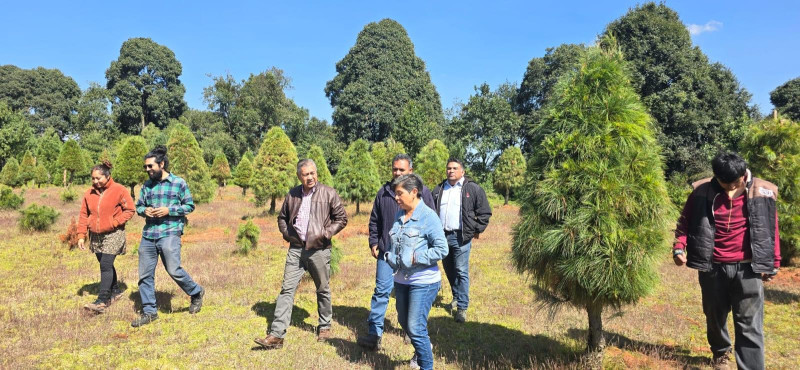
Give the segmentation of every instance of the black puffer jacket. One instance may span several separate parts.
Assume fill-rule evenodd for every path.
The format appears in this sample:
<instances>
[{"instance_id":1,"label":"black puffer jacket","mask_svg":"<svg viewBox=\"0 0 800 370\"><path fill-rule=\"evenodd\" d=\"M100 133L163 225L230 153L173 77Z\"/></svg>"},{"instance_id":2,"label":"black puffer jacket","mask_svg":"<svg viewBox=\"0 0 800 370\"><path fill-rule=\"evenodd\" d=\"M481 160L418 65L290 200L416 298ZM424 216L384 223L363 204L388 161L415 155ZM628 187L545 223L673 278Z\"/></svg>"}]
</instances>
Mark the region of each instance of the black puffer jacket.
<instances>
[{"instance_id":1,"label":"black puffer jacket","mask_svg":"<svg viewBox=\"0 0 800 370\"><path fill-rule=\"evenodd\" d=\"M461 236L463 242L465 243L472 239L475 234L483 233L487 227L492 213L485 191L475 182L465 176L462 187L461 202L461 219L462 223ZM439 214L441 206L441 196L446 179L434 188L432 194L434 201L436 213Z\"/></svg>"}]
</instances>

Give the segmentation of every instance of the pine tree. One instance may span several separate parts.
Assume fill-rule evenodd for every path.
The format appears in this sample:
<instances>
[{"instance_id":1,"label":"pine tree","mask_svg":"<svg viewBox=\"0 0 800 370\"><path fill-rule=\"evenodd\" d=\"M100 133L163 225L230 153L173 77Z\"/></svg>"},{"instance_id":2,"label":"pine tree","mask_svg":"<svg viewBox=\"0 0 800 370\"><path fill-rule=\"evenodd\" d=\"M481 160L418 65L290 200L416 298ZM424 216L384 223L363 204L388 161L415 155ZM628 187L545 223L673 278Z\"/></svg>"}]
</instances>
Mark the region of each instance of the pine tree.
<instances>
[{"instance_id":1,"label":"pine tree","mask_svg":"<svg viewBox=\"0 0 800 370\"><path fill-rule=\"evenodd\" d=\"M494 183L494 188L499 192L503 194L505 200L504 205L508 204L510 194L511 190L519 187L523 184L525 179L526 163L525 159L521 152L520 148L512 146L503 151L495 168L495 172L493 177Z\"/></svg>"},{"instance_id":2,"label":"pine tree","mask_svg":"<svg viewBox=\"0 0 800 370\"><path fill-rule=\"evenodd\" d=\"M434 139L421 149L416 161L415 172L422 178L425 185L431 188L434 187L446 178L446 169L449 152L447 147L439 139Z\"/></svg>"},{"instance_id":3,"label":"pine tree","mask_svg":"<svg viewBox=\"0 0 800 370\"><path fill-rule=\"evenodd\" d=\"M784 119L779 120L767 119L750 127L742 144L742 153L754 175L775 183L779 189L779 197L777 205L780 231L780 244L782 261L782 265L789 265L800 253L800 124Z\"/></svg>"},{"instance_id":4,"label":"pine tree","mask_svg":"<svg viewBox=\"0 0 800 370\"><path fill-rule=\"evenodd\" d=\"M45 166L49 172L50 183L57 184L61 182L63 178L62 172L59 167L58 160L63 144L58 135L53 128L48 128L38 140L35 152L35 155L37 162Z\"/></svg>"},{"instance_id":5,"label":"pine tree","mask_svg":"<svg viewBox=\"0 0 800 370\"><path fill-rule=\"evenodd\" d=\"M35 178L36 160L29 151L26 151L21 161L17 180L19 184L24 185L26 184Z\"/></svg>"},{"instance_id":6,"label":"pine tree","mask_svg":"<svg viewBox=\"0 0 800 370\"><path fill-rule=\"evenodd\" d=\"M594 365L601 361L604 344L601 316L604 308L634 303L654 289L658 280L656 256L662 256L672 239L669 232L676 218L666 190L660 150L652 130L651 119L631 85L622 57L613 40L604 39L605 50L594 46L582 57L579 68L559 79L543 127L545 132L538 151L529 160L527 191L522 202L521 217L513 232L512 258L518 272L531 275L538 290L547 293L553 306L565 302L587 311L589 324L588 350Z\"/></svg>"},{"instance_id":7,"label":"pine tree","mask_svg":"<svg viewBox=\"0 0 800 370\"><path fill-rule=\"evenodd\" d=\"M360 213L360 203L368 201L374 197L375 193L381 184L372 158L369 152L369 143L362 139L358 139L350 145L344 155L335 178L335 188L341 197L346 200L356 203L356 213Z\"/></svg>"},{"instance_id":8,"label":"pine tree","mask_svg":"<svg viewBox=\"0 0 800 370\"><path fill-rule=\"evenodd\" d=\"M50 174L46 167L40 163L35 166L34 175L34 182L37 187L41 187L42 184L46 184L50 182Z\"/></svg>"},{"instance_id":9,"label":"pine tree","mask_svg":"<svg viewBox=\"0 0 800 370\"><path fill-rule=\"evenodd\" d=\"M144 183L148 178L147 172L143 170L144 157L148 151L145 141L141 136L130 136L124 141L117 154L112 175L117 183L130 187L131 197L135 198L135 186Z\"/></svg>"},{"instance_id":10,"label":"pine tree","mask_svg":"<svg viewBox=\"0 0 800 370\"><path fill-rule=\"evenodd\" d=\"M211 169L211 177L215 179L219 187L225 187L228 179L232 178L230 167L228 161L226 157L222 152L218 152L214 159Z\"/></svg>"},{"instance_id":11,"label":"pine tree","mask_svg":"<svg viewBox=\"0 0 800 370\"><path fill-rule=\"evenodd\" d=\"M19 163L16 159L12 157L7 160L0 173L0 183L4 184L10 187L14 187L18 186L19 182L18 181L20 168Z\"/></svg>"},{"instance_id":12,"label":"pine tree","mask_svg":"<svg viewBox=\"0 0 800 370\"><path fill-rule=\"evenodd\" d=\"M86 166L84 162L84 156L77 141L69 139L62 147L58 159L59 166L63 172L63 186L67 187L67 183L72 184L75 172L84 171Z\"/></svg>"},{"instance_id":13,"label":"pine tree","mask_svg":"<svg viewBox=\"0 0 800 370\"><path fill-rule=\"evenodd\" d=\"M260 206L265 204L267 200L270 200L269 212L274 214L276 198L285 196L288 191L296 182L296 165L298 161L296 150L289 138L281 128L276 126L270 129L264 138L254 162L254 174L252 184L254 191L256 204Z\"/></svg>"},{"instance_id":14,"label":"pine tree","mask_svg":"<svg viewBox=\"0 0 800 370\"><path fill-rule=\"evenodd\" d=\"M392 171L392 159L398 154L405 154L406 152L403 144L390 138L382 142L373 143L371 151L371 155L375 163L380 182L385 182L393 180Z\"/></svg>"},{"instance_id":15,"label":"pine tree","mask_svg":"<svg viewBox=\"0 0 800 370\"><path fill-rule=\"evenodd\" d=\"M234 171L234 176L233 178L234 184L242 188L242 195L246 196L247 189L251 187L253 175L254 170L251 161L245 155L236 167Z\"/></svg>"},{"instance_id":16,"label":"pine tree","mask_svg":"<svg viewBox=\"0 0 800 370\"><path fill-rule=\"evenodd\" d=\"M168 150L167 154L170 161L169 172L181 177L187 182L193 198L196 203L208 203L214 198L214 184L211 178L209 169L203 158L203 154L196 139L188 127L180 123L176 123L171 131L167 145Z\"/></svg>"},{"instance_id":17,"label":"pine tree","mask_svg":"<svg viewBox=\"0 0 800 370\"><path fill-rule=\"evenodd\" d=\"M243 153L242 159L247 158L251 163L253 162L255 157L251 150L249 149L247 149L244 154Z\"/></svg>"},{"instance_id":18,"label":"pine tree","mask_svg":"<svg viewBox=\"0 0 800 370\"><path fill-rule=\"evenodd\" d=\"M322 148L316 145L311 145L308 152L308 158L313 160L315 163L317 168L318 182L322 183L329 186L333 186L333 179L327 165Z\"/></svg>"}]
</instances>

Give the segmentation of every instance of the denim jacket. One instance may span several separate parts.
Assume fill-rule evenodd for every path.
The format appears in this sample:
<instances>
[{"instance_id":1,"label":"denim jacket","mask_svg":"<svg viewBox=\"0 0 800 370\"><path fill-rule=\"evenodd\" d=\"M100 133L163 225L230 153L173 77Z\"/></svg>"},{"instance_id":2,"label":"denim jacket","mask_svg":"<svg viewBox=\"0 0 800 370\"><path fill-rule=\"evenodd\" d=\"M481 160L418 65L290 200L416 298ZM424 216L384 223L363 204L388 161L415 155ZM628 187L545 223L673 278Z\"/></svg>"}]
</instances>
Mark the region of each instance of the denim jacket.
<instances>
[{"instance_id":1,"label":"denim jacket","mask_svg":"<svg viewBox=\"0 0 800 370\"><path fill-rule=\"evenodd\" d=\"M410 276L417 272L431 267L435 265L448 254L449 249L439 216L430 208L421 201L417 206L408 220L403 222L405 211L401 210L395 215L395 221L390 231L391 249L384 254L385 261L397 272ZM412 264L412 255L414 263Z\"/></svg>"}]
</instances>

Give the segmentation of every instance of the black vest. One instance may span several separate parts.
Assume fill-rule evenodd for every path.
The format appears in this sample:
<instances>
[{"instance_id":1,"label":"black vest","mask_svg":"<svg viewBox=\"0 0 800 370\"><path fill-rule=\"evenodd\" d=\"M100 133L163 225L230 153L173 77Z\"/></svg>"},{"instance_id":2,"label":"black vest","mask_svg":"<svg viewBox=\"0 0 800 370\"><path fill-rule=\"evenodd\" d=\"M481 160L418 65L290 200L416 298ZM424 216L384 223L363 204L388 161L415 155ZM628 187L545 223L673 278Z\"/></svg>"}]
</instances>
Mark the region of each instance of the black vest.
<instances>
[{"instance_id":1,"label":"black vest","mask_svg":"<svg viewBox=\"0 0 800 370\"><path fill-rule=\"evenodd\" d=\"M775 249L775 232L777 188L774 184L758 178L753 177L746 185L748 229L752 253L752 268L755 273L772 273L774 269ZM712 259L715 242L715 225L713 213L713 204L716 196L724 190L715 179L709 178L693 183L694 189L688 201L691 202L691 218L688 225L687 246L687 266L702 271L709 271L712 267Z\"/></svg>"}]
</instances>

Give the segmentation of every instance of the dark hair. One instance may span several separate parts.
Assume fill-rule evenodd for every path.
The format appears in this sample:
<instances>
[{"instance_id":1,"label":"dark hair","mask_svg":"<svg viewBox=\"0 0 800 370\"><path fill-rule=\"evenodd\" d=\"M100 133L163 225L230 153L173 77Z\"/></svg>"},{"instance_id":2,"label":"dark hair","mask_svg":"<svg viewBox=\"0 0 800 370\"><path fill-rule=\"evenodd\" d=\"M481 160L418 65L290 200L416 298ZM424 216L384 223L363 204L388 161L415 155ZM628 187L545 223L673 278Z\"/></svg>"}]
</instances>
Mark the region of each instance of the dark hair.
<instances>
[{"instance_id":1,"label":"dark hair","mask_svg":"<svg viewBox=\"0 0 800 370\"><path fill-rule=\"evenodd\" d=\"M101 174L106 177L110 177L111 173L111 169L113 168L112 164L107 160L103 160L100 164L96 165L92 168L91 172L98 171L100 171Z\"/></svg>"},{"instance_id":2,"label":"dark hair","mask_svg":"<svg viewBox=\"0 0 800 370\"><path fill-rule=\"evenodd\" d=\"M392 188L395 189L398 187L401 187L409 193L415 189L418 191L417 195L418 199L422 197L423 184L422 179L417 175L412 173L402 175L393 180L392 184Z\"/></svg>"},{"instance_id":3,"label":"dark hair","mask_svg":"<svg viewBox=\"0 0 800 370\"><path fill-rule=\"evenodd\" d=\"M413 162L411 158L408 154L403 153L401 154L397 154L393 159L391 163L393 164L398 161L403 160L407 161L409 165L409 168L413 169Z\"/></svg>"},{"instance_id":4,"label":"dark hair","mask_svg":"<svg viewBox=\"0 0 800 370\"><path fill-rule=\"evenodd\" d=\"M163 170L168 170L169 162L167 155L167 151L166 147L159 145L149 151L144 157L145 161L149 158L154 158L157 164L164 162Z\"/></svg>"},{"instance_id":5,"label":"dark hair","mask_svg":"<svg viewBox=\"0 0 800 370\"><path fill-rule=\"evenodd\" d=\"M747 168L747 164L745 160L735 153L729 152L723 152L714 157L712 161L712 168L714 175L717 179L719 181L723 183L731 183L745 175Z\"/></svg>"},{"instance_id":6,"label":"dark hair","mask_svg":"<svg viewBox=\"0 0 800 370\"><path fill-rule=\"evenodd\" d=\"M459 159L454 157L450 157L447 161L446 165L447 164L454 162L459 164L460 165L463 170L464 168L463 162Z\"/></svg>"},{"instance_id":7,"label":"dark hair","mask_svg":"<svg viewBox=\"0 0 800 370\"><path fill-rule=\"evenodd\" d=\"M299 161L296 167L296 170L297 174L301 174L301 169L310 165L313 165L316 171L317 167L316 164L312 159L308 158L307 159L303 159Z\"/></svg>"}]
</instances>

